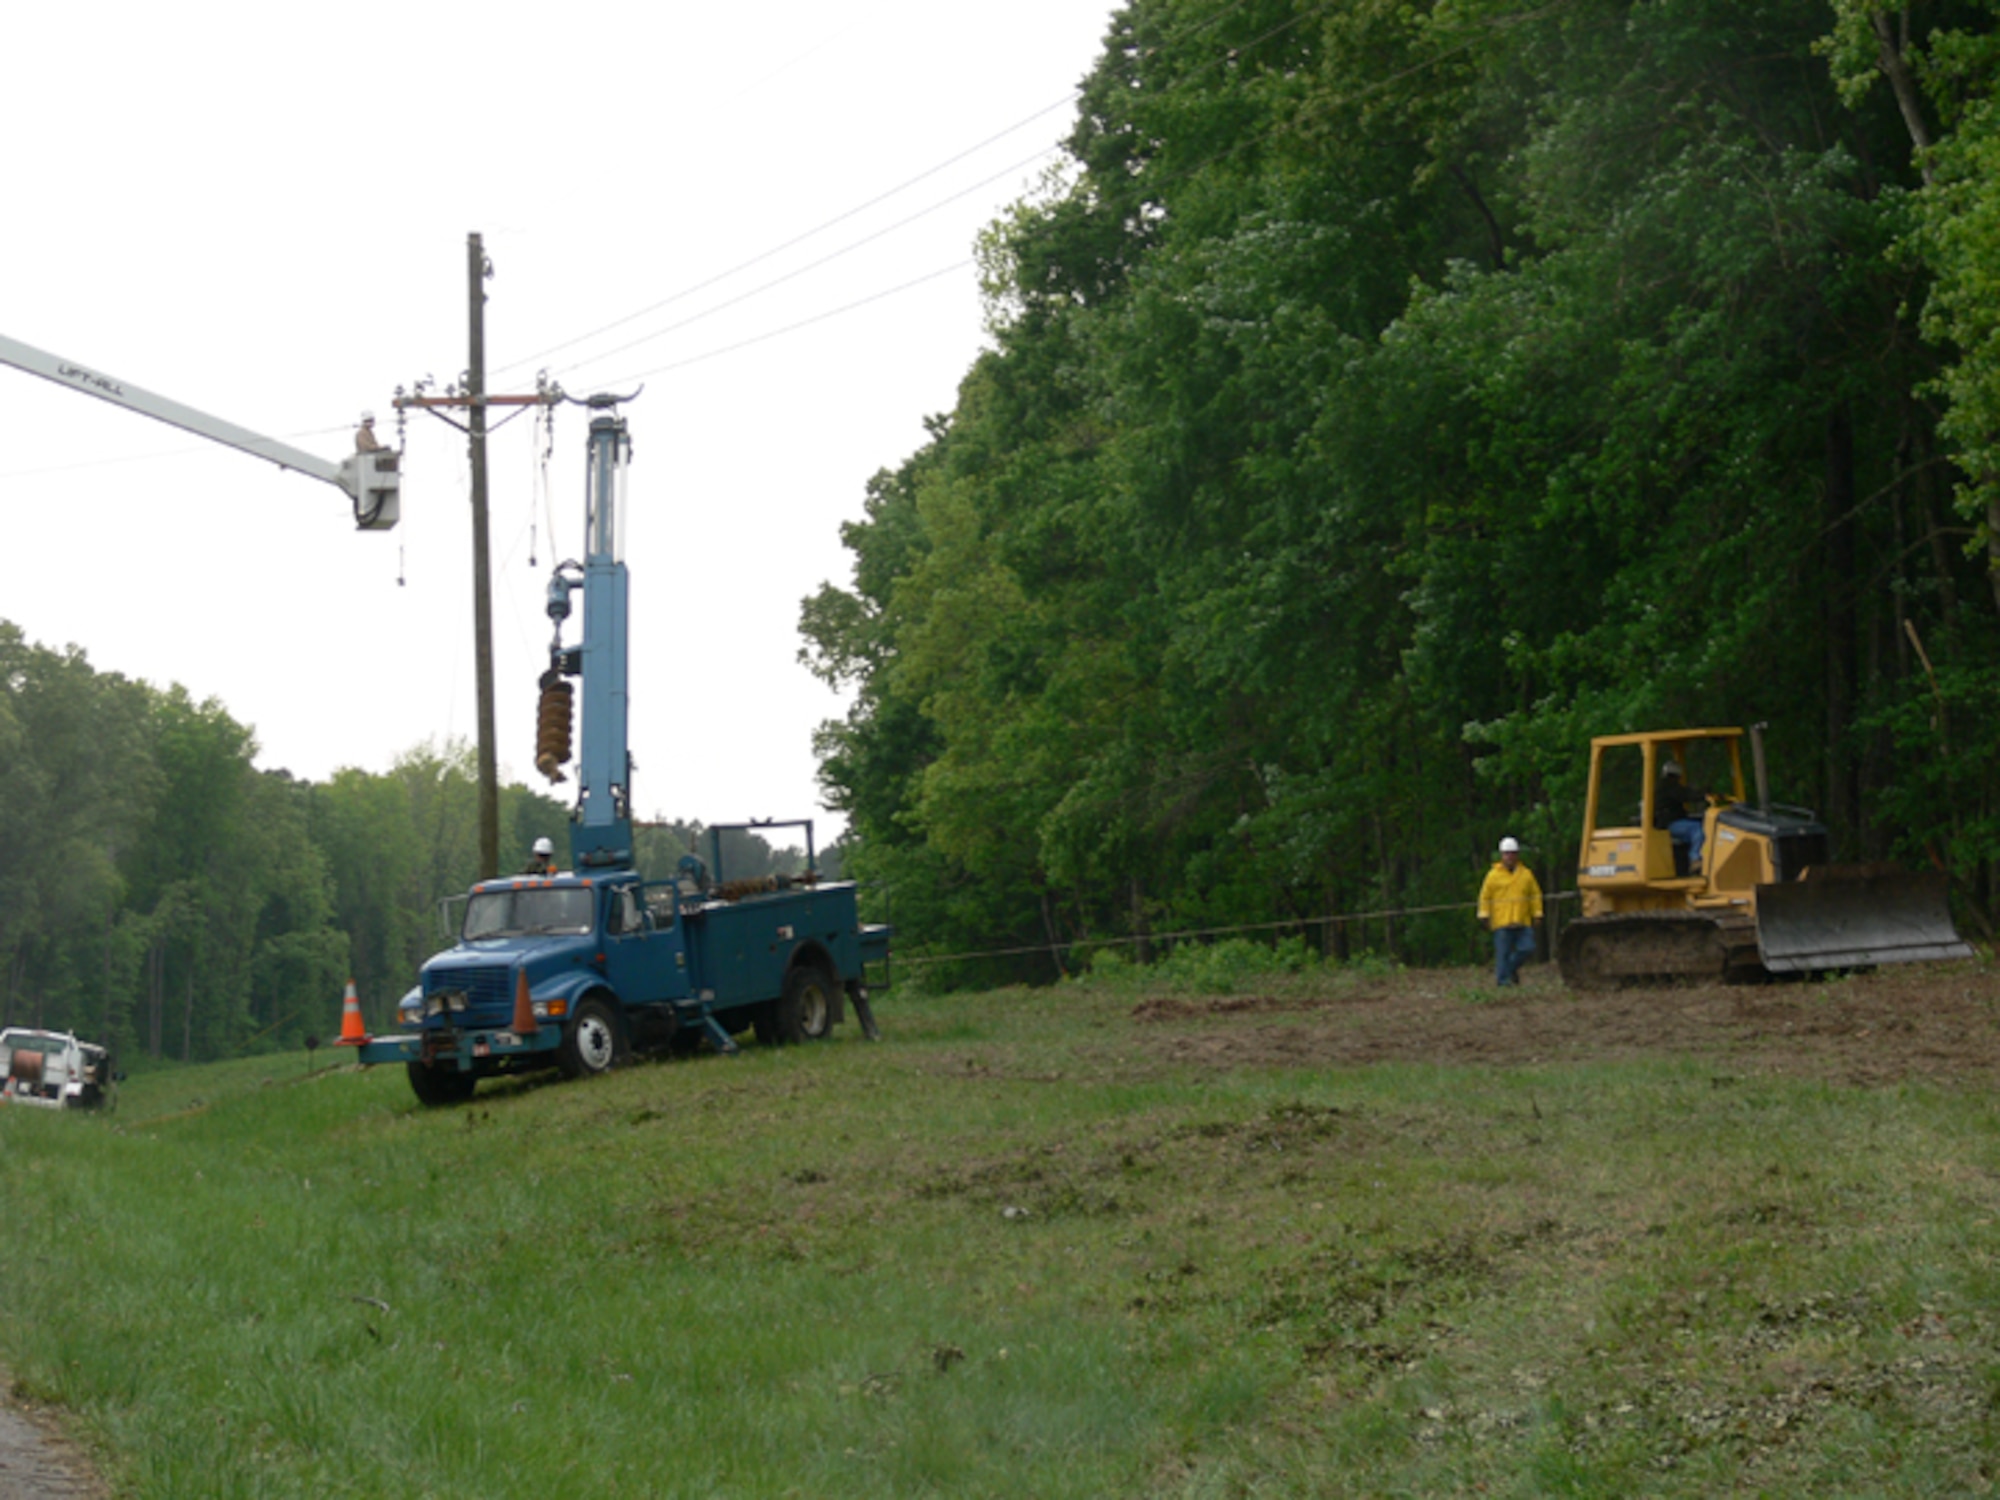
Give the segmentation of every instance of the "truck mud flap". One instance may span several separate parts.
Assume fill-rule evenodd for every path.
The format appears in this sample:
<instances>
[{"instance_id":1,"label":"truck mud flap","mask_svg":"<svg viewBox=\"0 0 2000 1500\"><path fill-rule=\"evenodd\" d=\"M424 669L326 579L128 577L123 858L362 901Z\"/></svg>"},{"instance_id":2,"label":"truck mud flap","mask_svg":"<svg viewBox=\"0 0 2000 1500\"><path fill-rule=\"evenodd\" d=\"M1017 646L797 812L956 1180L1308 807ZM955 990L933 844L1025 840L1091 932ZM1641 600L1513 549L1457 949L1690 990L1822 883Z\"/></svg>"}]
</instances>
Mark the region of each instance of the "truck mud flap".
<instances>
[{"instance_id":1,"label":"truck mud flap","mask_svg":"<svg viewBox=\"0 0 2000 1500\"><path fill-rule=\"evenodd\" d=\"M1936 871L1917 874L1866 867L1833 867L1811 872L1801 880L1757 887L1758 948L1764 968L1779 974L1867 967L1893 963L1970 957L1973 949L1959 937L1950 918L1945 877Z\"/></svg>"}]
</instances>

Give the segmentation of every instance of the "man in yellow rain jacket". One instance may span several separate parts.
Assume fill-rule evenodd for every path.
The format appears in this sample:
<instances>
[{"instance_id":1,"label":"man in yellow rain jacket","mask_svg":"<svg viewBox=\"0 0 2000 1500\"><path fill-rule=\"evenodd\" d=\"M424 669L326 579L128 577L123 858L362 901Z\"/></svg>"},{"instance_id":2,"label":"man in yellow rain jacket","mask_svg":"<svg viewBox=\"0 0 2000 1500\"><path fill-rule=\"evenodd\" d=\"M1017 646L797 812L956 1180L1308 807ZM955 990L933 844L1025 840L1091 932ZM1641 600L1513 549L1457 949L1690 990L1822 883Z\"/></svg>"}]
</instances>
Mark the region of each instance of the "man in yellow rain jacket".
<instances>
[{"instance_id":1,"label":"man in yellow rain jacket","mask_svg":"<svg viewBox=\"0 0 2000 1500\"><path fill-rule=\"evenodd\" d=\"M1487 874L1478 895L1477 913L1479 920L1493 932L1496 981L1501 986L1516 985L1519 966L1534 952L1533 924L1543 917L1542 893L1532 872L1520 863L1519 845L1511 835L1500 840L1497 861Z\"/></svg>"}]
</instances>

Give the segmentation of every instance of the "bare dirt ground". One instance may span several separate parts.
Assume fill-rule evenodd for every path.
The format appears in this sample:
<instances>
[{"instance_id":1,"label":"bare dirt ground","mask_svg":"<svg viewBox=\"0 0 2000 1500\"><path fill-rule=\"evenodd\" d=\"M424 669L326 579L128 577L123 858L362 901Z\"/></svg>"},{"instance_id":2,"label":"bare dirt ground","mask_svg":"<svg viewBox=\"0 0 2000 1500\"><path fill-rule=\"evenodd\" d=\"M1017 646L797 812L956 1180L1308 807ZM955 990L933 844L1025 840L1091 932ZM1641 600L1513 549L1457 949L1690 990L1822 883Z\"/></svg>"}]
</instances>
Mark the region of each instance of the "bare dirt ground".
<instances>
[{"instance_id":1,"label":"bare dirt ground","mask_svg":"<svg viewBox=\"0 0 2000 1500\"><path fill-rule=\"evenodd\" d=\"M0 1500L102 1500L109 1492L79 1450L63 1436L46 1412L11 1397L0 1409Z\"/></svg>"},{"instance_id":2,"label":"bare dirt ground","mask_svg":"<svg viewBox=\"0 0 2000 1500\"><path fill-rule=\"evenodd\" d=\"M1566 990L1548 965L1527 969L1522 986L1504 991L1471 970L1419 971L1368 981L1332 995L1152 999L1134 1008L1142 1023L1227 1018L1234 1024L1160 1027L1151 1045L1176 1061L1231 1067L1409 1062L1502 1067L1663 1056L1700 1056L1727 1073L1805 1076L1868 1087L1920 1082L2000 1081L2000 970L1969 963L1915 965L1827 982L1641 989L1583 994Z\"/></svg>"}]
</instances>

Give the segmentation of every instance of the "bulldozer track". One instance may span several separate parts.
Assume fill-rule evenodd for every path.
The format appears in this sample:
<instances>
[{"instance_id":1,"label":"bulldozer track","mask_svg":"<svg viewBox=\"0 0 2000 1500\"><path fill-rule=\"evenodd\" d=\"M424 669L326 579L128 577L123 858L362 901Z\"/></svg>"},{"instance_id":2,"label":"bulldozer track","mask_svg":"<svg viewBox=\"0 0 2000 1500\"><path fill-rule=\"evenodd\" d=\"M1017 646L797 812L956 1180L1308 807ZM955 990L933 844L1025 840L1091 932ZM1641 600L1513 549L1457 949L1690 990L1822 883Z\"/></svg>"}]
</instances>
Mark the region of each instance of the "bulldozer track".
<instances>
[{"instance_id":1,"label":"bulldozer track","mask_svg":"<svg viewBox=\"0 0 2000 1500\"><path fill-rule=\"evenodd\" d=\"M1557 960L1565 983L1578 990L1600 990L1668 983L1750 982L1767 977L1758 955L1755 920L1747 916L1687 911L1656 911L1582 918L1563 929Z\"/></svg>"}]
</instances>

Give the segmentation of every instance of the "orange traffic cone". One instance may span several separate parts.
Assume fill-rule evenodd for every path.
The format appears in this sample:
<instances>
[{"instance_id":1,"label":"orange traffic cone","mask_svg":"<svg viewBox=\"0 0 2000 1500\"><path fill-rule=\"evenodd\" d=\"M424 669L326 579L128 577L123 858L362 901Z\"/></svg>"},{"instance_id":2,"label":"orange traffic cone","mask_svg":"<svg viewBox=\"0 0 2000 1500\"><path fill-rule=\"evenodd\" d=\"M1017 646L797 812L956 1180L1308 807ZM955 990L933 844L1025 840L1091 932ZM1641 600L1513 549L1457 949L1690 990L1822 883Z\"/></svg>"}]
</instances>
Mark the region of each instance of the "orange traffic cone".
<instances>
[{"instance_id":1,"label":"orange traffic cone","mask_svg":"<svg viewBox=\"0 0 2000 1500\"><path fill-rule=\"evenodd\" d=\"M361 1045L370 1040L366 1032L354 982L350 979L347 983L344 998L341 1031L335 1045L346 1046Z\"/></svg>"},{"instance_id":2,"label":"orange traffic cone","mask_svg":"<svg viewBox=\"0 0 2000 1500\"><path fill-rule=\"evenodd\" d=\"M531 1035L539 1030L531 999L528 981L524 969L518 975L513 1018L511 1029L518 1035Z\"/></svg>"}]
</instances>

